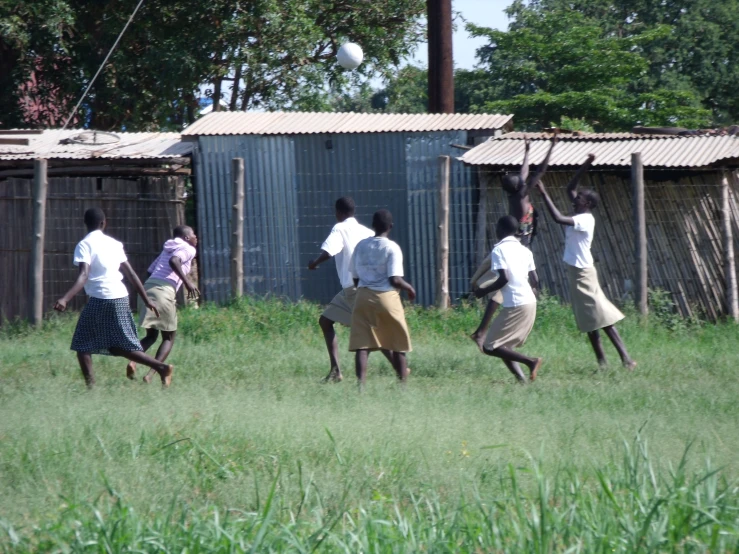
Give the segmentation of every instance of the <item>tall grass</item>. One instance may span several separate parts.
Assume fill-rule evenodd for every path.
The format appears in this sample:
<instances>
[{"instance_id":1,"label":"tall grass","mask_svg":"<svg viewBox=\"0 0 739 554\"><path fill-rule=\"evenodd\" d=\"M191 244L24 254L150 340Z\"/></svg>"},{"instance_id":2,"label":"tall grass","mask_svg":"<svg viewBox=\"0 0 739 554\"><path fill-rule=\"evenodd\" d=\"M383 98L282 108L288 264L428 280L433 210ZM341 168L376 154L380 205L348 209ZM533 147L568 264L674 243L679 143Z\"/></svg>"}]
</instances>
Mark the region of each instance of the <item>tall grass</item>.
<instances>
[{"instance_id":1,"label":"tall grass","mask_svg":"<svg viewBox=\"0 0 739 554\"><path fill-rule=\"evenodd\" d=\"M347 381L333 387L317 384L328 368L315 304L246 299L227 308L212 306L183 312L172 361L176 364L175 384L168 392L125 380L121 359L95 357L99 388L87 394L69 346L75 316L54 317L39 331L7 325L0 332L0 551L183 552L295 551L300 552L730 552L739 549L738 378L735 325L674 326L630 316L619 328L639 366L633 374L621 370L611 349L611 368L600 372L584 337L577 333L569 310L545 297L526 352L543 355L547 361L536 384L519 388L498 360L480 355L466 335L479 323L479 306L466 306L444 313L417 308L407 311L415 350L409 357L413 372L407 388L398 387L382 356L371 356L369 385L361 396L354 386L351 356L341 351ZM345 349L347 331L340 331L340 342Z\"/></svg>"}]
</instances>

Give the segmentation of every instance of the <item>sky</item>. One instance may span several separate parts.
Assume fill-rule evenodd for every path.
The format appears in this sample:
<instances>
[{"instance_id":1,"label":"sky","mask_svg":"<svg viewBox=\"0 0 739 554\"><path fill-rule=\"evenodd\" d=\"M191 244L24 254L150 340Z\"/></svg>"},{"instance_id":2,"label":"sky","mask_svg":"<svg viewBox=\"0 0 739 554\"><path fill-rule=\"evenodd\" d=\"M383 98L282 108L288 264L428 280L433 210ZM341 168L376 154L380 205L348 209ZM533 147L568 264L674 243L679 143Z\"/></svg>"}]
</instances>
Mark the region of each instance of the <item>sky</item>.
<instances>
[{"instance_id":1,"label":"sky","mask_svg":"<svg viewBox=\"0 0 739 554\"><path fill-rule=\"evenodd\" d=\"M503 10L510 4L512 0L453 0L452 8L454 12L458 12L466 21L481 26L494 28L502 30L507 30L508 20ZM456 68L472 69L476 63L475 50L485 43L484 39L470 37L466 30L464 21L457 19L453 40L453 55ZM425 66L427 62L427 44L425 43L420 46L411 63Z\"/></svg>"}]
</instances>

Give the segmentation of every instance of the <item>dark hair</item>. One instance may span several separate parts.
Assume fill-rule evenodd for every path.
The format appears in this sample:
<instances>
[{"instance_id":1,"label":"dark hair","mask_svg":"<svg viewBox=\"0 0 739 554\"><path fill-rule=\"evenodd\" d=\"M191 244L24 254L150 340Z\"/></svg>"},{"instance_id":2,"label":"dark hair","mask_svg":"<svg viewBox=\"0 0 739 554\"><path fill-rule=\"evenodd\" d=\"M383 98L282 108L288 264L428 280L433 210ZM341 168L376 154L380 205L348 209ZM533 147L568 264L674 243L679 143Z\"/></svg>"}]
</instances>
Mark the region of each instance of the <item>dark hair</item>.
<instances>
[{"instance_id":1,"label":"dark hair","mask_svg":"<svg viewBox=\"0 0 739 554\"><path fill-rule=\"evenodd\" d=\"M173 238L184 238L188 233L192 233L193 231L191 227L186 225L181 225L173 228Z\"/></svg>"},{"instance_id":2,"label":"dark hair","mask_svg":"<svg viewBox=\"0 0 739 554\"><path fill-rule=\"evenodd\" d=\"M507 174L502 177L501 183L504 190L509 193L514 193L521 187L522 181L521 177L519 175L511 174Z\"/></svg>"},{"instance_id":3,"label":"dark hair","mask_svg":"<svg viewBox=\"0 0 739 554\"><path fill-rule=\"evenodd\" d=\"M386 209L382 209L375 212L373 216L372 222L372 226L374 230L378 233L383 233L387 231L392 227L393 221L392 215L390 211Z\"/></svg>"},{"instance_id":4,"label":"dark hair","mask_svg":"<svg viewBox=\"0 0 739 554\"><path fill-rule=\"evenodd\" d=\"M84 218L84 222L86 226L90 229L98 229L101 223L105 221L106 219L105 213L99 208L91 208L85 211Z\"/></svg>"},{"instance_id":5,"label":"dark hair","mask_svg":"<svg viewBox=\"0 0 739 554\"><path fill-rule=\"evenodd\" d=\"M589 209L594 209L598 207L600 200L598 193L591 189L585 189L579 193L585 198L588 203Z\"/></svg>"},{"instance_id":6,"label":"dark hair","mask_svg":"<svg viewBox=\"0 0 739 554\"><path fill-rule=\"evenodd\" d=\"M335 209L338 213L349 216L353 216L355 212L355 201L350 197L346 196L338 199L335 204Z\"/></svg>"},{"instance_id":7,"label":"dark hair","mask_svg":"<svg viewBox=\"0 0 739 554\"><path fill-rule=\"evenodd\" d=\"M519 224L518 220L514 217L510 215L507 215L500 218L497 223L496 228L496 235L501 239L513 235L517 232L519 228Z\"/></svg>"}]
</instances>

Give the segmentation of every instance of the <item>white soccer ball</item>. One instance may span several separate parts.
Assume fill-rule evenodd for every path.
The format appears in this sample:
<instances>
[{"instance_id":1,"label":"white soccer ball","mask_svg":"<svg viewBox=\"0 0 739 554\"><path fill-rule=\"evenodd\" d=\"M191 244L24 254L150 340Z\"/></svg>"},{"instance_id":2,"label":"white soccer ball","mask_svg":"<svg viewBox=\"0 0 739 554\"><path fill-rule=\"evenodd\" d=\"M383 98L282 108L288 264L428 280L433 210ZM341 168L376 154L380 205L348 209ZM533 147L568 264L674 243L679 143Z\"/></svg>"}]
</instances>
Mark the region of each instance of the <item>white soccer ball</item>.
<instances>
[{"instance_id":1,"label":"white soccer ball","mask_svg":"<svg viewBox=\"0 0 739 554\"><path fill-rule=\"evenodd\" d=\"M337 54L337 59L340 66L346 69L351 70L355 69L363 62L363 52L361 48L358 44L349 42L342 45Z\"/></svg>"}]
</instances>

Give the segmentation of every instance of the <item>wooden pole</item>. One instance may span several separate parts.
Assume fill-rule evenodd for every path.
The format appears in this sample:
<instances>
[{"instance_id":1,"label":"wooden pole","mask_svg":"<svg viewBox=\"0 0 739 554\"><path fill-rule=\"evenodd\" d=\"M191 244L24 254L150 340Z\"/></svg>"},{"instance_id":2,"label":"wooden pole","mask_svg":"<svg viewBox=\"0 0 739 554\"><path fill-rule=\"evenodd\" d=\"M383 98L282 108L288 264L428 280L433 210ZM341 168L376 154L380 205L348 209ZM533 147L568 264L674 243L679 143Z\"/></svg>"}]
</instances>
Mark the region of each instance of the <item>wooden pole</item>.
<instances>
[{"instance_id":1,"label":"wooden pole","mask_svg":"<svg viewBox=\"0 0 739 554\"><path fill-rule=\"evenodd\" d=\"M244 209L244 158L234 158L232 161L232 200L233 198L231 229L232 227L230 268L231 290L232 299L237 299L241 297L243 293L243 241L244 219L243 213Z\"/></svg>"},{"instance_id":2,"label":"wooden pole","mask_svg":"<svg viewBox=\"0 0 739 554\"><path fill-rule=\"evenodd\" d=\"M47 170L48 166L46 159L36 159L34 163L33 202L33 231L30 261L30 279L29 318L32 325L39 327L43 319L43 277L45 233L45 215L48 184Z\"/></svg>"},{"instance_id":3,"label":"wooden pole","mask_svg":"<svg viewBox=\"0 0 739 554\"><path fill-rule=\"evenodd\" d=\"M646 227L644 179L642 158L640 153L633 153L631 170L634 214L635 258L636 263L635 280L635 303L640 315L647 315L648 311L647 295L648 291L648 261Z\"/></svg>"},{"instance_id":4,"label":"wooden pole","mask_svg":"<svg viewBox=\"0 0 739 554\"><path fill-rule=\"evenodd\" d=\"M453 27L452 0L427 0L428 50L428 113L454 113L454 94L453 49L452 45Z\"/></svg>"},{"instance_id":5,"label":"wooden pole","mask_svg":"<svg viewBox=\"0 0 739 554\"><path fill-rule=\"evenodd\" d=\"M449 289L448 285L449 277L449 193L450 171L450 156L442 155L439 159L439 183L437 241L437 279L436 304L443 311L449 307Z\"/></svg>"},{"instance_id":6,"label":"wooden pole","mask_svg":"<svg viewBox=\"0 0 739 554\"><path fill-rule=\"evenodd\" d=\"M735 322L739 322L739 293L737 289L737 280L734 250L732 223L731 196L732 192L729 183L727 172L724 170L722 177L722 218L723 236L724 266L726 286L726 300L728 311L728 316L732 318Z\"/></svg>"}]
</instances>

